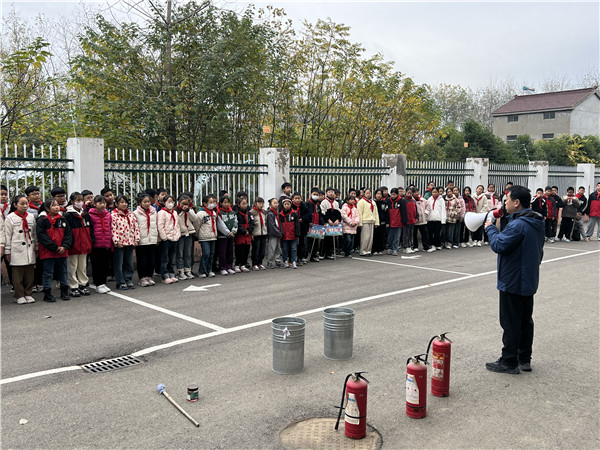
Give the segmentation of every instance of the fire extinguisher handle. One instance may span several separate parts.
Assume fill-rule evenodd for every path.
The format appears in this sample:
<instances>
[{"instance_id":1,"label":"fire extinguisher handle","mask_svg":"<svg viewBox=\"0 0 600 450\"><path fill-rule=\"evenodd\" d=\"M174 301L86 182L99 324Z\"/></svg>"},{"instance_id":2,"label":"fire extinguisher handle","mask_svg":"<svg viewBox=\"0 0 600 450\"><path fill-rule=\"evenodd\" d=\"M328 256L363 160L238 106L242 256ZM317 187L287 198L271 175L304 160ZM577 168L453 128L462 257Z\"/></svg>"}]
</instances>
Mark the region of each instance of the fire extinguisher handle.
<instances>
[{"instance_id":1,"label":"fire extinguisher handle","mask_svg":"<svg viewBox=\"0 0 600 450\"><path fill-rule=\"evenodd\" d=\"M444 340L444 339L450 342L451 343L452 343L451 339L446 336L446 335L450 333L449 332L445 332L445 333L440 334L440 339Z\"/></svg>"},{"instance_id":2,"label":"fire extinguisher handle","mask_svg":"<svg viewBox=\"0 0 600 450\"><path fill-rule=\"evenodd\" d=\"M368 373L368 371L358 371L360 372L355 372L354 375L357 379L362 379L366 382L368 383L370 382L366 379L367 378L361 375L364 373Z\"/></svg>"}]
</instances>

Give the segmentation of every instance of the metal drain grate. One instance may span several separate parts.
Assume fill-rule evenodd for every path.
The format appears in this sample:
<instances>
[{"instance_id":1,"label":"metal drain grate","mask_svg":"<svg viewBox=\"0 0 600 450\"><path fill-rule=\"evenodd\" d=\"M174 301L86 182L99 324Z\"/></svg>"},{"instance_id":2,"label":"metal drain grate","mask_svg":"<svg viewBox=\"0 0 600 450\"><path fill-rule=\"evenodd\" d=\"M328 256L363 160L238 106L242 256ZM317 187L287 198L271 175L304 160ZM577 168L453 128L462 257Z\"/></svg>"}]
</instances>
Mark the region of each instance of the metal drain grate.
<instances>
[{"instance_id":1,"label":"metal drain grate","mask_svg":"<svg viewBox=\"0 0 600 450\"><path fill-rule=\"evenodd\" d=\"M142 363L142 361L137 358L130 355L125 356L81 365L81 368L85 371L89 373L97 373L109 371L118 369Z\"/></svg>"}]
</instances>

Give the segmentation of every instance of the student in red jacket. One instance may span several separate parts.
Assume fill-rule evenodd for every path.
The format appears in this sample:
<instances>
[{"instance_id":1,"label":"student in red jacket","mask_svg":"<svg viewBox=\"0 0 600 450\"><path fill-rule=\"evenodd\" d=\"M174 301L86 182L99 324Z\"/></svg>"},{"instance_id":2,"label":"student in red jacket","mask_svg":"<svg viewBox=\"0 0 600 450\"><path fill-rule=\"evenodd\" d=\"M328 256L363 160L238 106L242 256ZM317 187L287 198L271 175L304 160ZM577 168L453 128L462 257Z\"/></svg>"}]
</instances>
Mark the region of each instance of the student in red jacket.
<instances>
[{"instance_id":1,"label":"student in red jacket","mask_svg":"<svg viewBox=\"0 0 600 450\"><path fill-rule=\"evenodd\" d=\"M87 255L91 253L93 242L93 231L90 217L85 208L83 196L80 192L75 192L71 194L69 203L65 217L71 229L73 236L73 245L69 251L69 255L67 259L68 279L72 297L80 297L80 295L91 295L88 287L89 283L89 279L87 275Z\"/></svg>"},{"instance_id":2,"label":"student in red jacket","mask_svg":"<svg viewBox=\"0 0 600 450\"><path fill-rule=\"evenodd\" d=\"M387 244L387 253L396 256L398 255L398 247L402 232L402 220L400 208L402 197L399 196L398 188L395 187L391 189L389 199L389 226Z\"/></svg>"},{"instance_id":3,"label":"student in red jacket","mask_svg":"<svg viewBox=\"0 0 600 450\"><path fill-rule=\"evenodd\" d=\"M283 198L283 208L280 213L280 227L282 235L281 238L281 244L284 266L284 268L297 268L297 245L300 234L300 228L299 215L291 207L292 203L289 198Z\"/></svg>"},{"instance_id":4,"label":"student in red jacket","mask_svg":"<svg viewBox=\"0 0 600 450\"><path fill-rule=\"evenodd\" d=\"M400 210L401 214L403 231L402 234L402 244L406 253L413 253L412 246L412 241L414 229L414 225L418 222L418 214L415 200L413 198L413 191L411 188L407 188L405 194L400 203Z\"/></svg>"},{"instance_id":5,"label":"student in red jacket","mask_svg":"<svg viewBox=\"0 0 600 450\"><path fill-rule=\"evenodd\" d=\"M592 236L595 227L597 226L597 237L600 241L600 183L597 183L595 192L591 193L589 198L587 207L585 212L589 217L589 221L587 227L586 234L586 238L589 240Z\"/></svg>"},{"instance_id":6,"label":"student in red jacket","mask_svg":"<svg viewBox=\"0 0 600 450\"><path fill-rule=\"evenodd\" d=\"M54 198L49 198L44 203L44 211L40 212L36 223L39 249L39 256L43 263L43 274L42 279L44 296L43 300L47 302L56 302L56 298L51 293L51 284L55 268L57 277L60 284L61 296L62 300L70 300L67 273L67 262L68 252L72 245L73 241L71 229L66 220L60 213L60 206Z\"/></svg>"},{"instance_id":7,"label":"student in red jacket","mask_svg":"<svg viewBox=\"0 0 600 450\"><path fill-rule=\"evenodd\" d=\"M89 211L94 236L94 240L90 258L92 266L92 277L98 293L105 294L111 291L106 285L109 269L109 265L113 259L112 226L112 218L111 213L107 210L104 196L100 195L96 195L93 202L93 206Z\"/></svg>"}]
</instances>

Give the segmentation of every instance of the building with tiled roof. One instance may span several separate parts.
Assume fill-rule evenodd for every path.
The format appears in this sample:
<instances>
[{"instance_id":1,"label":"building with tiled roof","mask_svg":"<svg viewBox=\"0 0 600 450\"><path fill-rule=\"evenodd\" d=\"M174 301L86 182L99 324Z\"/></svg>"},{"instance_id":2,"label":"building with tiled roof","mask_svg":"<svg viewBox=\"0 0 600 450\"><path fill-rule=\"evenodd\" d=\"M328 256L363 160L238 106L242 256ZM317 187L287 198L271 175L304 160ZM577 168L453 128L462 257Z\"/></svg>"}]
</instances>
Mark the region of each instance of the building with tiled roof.
<instances>
[{"instance_id":1,"label":"building with tiled roof","mask_svg":"<svg viewBox=\"0 0 600 450\"><path fill-rule=\"evenodd\" d=\"M582 136L591 135L600 136L600 94L597 86L589 88L555 92L517 96L509 102L492 112L494 134L507 142L515 141L519 135L529 135L533 140L546 139L552 139L564 134L577 134Z\"/></svg>"}]
</instances>

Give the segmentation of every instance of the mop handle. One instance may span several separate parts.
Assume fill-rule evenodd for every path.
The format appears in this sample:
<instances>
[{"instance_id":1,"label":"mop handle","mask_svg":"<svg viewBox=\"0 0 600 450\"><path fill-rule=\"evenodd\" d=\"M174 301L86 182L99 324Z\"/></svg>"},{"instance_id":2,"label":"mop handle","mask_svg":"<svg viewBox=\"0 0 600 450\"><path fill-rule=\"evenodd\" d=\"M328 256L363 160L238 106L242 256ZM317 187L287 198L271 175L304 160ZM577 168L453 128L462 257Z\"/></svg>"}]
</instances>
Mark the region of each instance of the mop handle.
<instances>
[{"instance_id":1,"label":"mop handle","mask_svg":"<svg viewBox=\"0 0 600 450\"><path fill-rule=\"evenodd\" d=\"M176 401L172 399L170 395L164 390L162 393L181 413L197 427L201 426L200 425L197 421L186 412Z\"/></svg>"}]
</instances>

